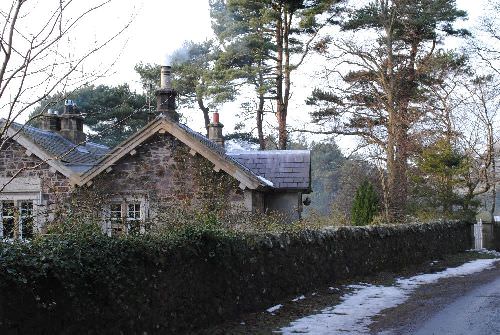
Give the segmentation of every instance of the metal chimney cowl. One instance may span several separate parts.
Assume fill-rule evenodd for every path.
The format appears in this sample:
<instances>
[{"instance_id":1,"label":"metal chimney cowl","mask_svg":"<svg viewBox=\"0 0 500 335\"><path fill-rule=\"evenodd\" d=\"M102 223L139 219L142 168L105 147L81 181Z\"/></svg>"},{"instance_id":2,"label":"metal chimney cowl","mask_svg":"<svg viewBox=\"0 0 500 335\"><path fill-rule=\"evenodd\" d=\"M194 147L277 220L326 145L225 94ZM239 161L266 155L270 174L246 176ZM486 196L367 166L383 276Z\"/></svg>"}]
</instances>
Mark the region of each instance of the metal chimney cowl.
<instances>
[{"instance_id":1,"label":"metal chimney cowl","mask_svg":"<svg viewBox=\"0 0 500 335\"><path fill-rule=\"evenodd\" d=\"M179 116L176 111L176 100L177 92L173 89L172 85L172 81L171 66L161 66L161 83L160 88L156 91L157 107L158 112L163 114L175 121L179 121Z\"/></svg>"},{"instance_id":2,"label":"metal chimney cowl","mask_svg":"<svg viewBox=\"0 0 500 335\"><path fill-rule=\"evenodd\" d=\"M59 116L60 120L60 129L59 133L71 141L76 144L84 143L86 140L86 135L83 130L83 118L79 110L76 105L76 103L71 100L66 100L63 114Z\"/></svg>"}]
</instances>

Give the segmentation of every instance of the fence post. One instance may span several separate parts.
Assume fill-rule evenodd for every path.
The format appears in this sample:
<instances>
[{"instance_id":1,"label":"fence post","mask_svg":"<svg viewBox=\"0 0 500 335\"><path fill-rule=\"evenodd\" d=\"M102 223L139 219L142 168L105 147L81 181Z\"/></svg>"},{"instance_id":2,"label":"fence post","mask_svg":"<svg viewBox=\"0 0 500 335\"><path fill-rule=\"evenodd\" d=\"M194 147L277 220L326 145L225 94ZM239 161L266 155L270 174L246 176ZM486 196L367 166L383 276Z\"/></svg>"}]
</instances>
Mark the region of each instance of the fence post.
<instances>
[{"instance_id":1,"label":"fence post","mask_svg":"<svg viewBox=\"0 0 500 335\"><path fill-rule=\"evenodd\" d=\"M483 249L483 242L482 225L482 221L480 218L477 224L474 224L474 247L476 250Z\"/></svg>"}]
</instances>

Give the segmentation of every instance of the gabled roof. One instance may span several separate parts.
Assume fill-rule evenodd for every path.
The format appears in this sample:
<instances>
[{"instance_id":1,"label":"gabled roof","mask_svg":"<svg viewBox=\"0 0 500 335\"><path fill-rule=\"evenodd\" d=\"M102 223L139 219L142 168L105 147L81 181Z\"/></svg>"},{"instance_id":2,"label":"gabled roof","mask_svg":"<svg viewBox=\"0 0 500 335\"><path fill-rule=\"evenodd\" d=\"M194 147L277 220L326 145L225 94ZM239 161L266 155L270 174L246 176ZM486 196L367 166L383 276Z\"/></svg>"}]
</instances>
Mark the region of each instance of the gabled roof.
<instances>
[{"instance_id":1,"label":"gabled roof","mask_svg":"<svg viewBox=\"0 0 500 335\"><path fill-rule=\"evenodd\" d=\"M217 144L209 140L204 136L183 125L176 122L163 115L160 115L143 128L135 134L120 144L109 153L91 169L82 174L81 178L78 184L83 185L92 181L91 180L110 167L127 154L131 153L134 149L140 145L156 133L169 133L189 147L192 154L200 154L214 164L214 170L218 171L223 170L240 182L240 188L259 189L267 189L272 187L270 182L252 172L252 171L225 153L224 149Z\"/></svg>"},{"instance_id":2,"label":"gabled roof","mask_svg":"<svg viewBox=\"0 0 500 335\"><path fill-rule=\"evenodd\" d=\"M223 170L234 178L239 181L241 189L278 190L295 190L310 191L310 152L305 150L297 151L293 150L277 151L253 151L226 153L224 148L210 140L203 135L182 124L176 122L161 114L135 134L130 137L113 149L91 142L83 143L79 145L75 144L56 132L43 130L29 126L12 123L8 130L8 135L38 157L70 179L73 184L83 185L90 184L96 176L110 168L124 156L131 153L139 146L156 133L169 133L189 147L192 155L199 154L214 164L214 171ZM0 125L5 121L0 120Z\"/></svg>"},{"instance_id":3,"label":"gabled roof","mask_svg":"<svg viewBox=\"0 0 500 335\"><path fill-rule=\"evenodd\" d=\"M284 189L310 190L310 174L311 168L310 151L306 150L273 150L271 151L248 151L228 153L232 158L248 168L254 173L263 177L272 182L275 188Z\"/></svg>"},{"instance_id":4,"label":"gabled roof","mask_svg":"<svg viewBox=\"0 0 500 335\"><path fill-rule=\"evenodd\" d=\"M107 147L94 143L89 142L79 145L74 144L59 134L52 132L43 130L33 127L12 122L7 130L6 135L14 140L25 148L28 154L34 154L44 162L71 180L71 182L76 184L79 178L79 174L89 169L99 161L109 150ZM0 118L0 126L5 125L5 120Z\"/></svg>"},{"instance_id":5,"label":"gabled roof","mask_svg":"<svg viewBox=\"0 0 500 335\"><path fill-rule=\"evenodd\" d=\"M82 173L90 169L111 150L106 146L91 142L87 142L80 144L75 144L58 133L44 130L29 126L22 126L18 124L12 124L12 128L20 131L19 133L28 138L35 144L44 149L46 153L60 161L65 166L75 173Z\"/></svg>"}]
</instances>

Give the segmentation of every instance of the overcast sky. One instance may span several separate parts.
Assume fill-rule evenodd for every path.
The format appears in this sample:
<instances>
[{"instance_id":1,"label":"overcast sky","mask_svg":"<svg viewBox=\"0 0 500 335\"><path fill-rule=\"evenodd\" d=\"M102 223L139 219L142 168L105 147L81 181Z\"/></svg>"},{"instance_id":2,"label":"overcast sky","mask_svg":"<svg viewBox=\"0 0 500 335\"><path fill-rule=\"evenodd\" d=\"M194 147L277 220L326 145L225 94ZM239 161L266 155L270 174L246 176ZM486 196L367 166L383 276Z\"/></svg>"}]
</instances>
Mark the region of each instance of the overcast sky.
<instances>
[{"instance_id":1,"label":"overcast sky","mask_svg":"<svg viewBox=\"0 0 500 335\"><path fill-rule=\"evenodd\" d=\"M140 61L154 63L165 62L166 56L182 45L182 41L189 40L202 41L212 36L211 30L208 0L184 0L180 1L164 0L144 0L136 2L137 15L132 25L126 34L129 38L125 52L119 61L117 69L120 73L121 78L131 78L125 74L133 71L133 66ZM475 21L485 0L457 0L458 7L468 11L471 21Z\"/></svg>"},{"instance_id":2,"label":"overcast sky","mask_svg":"<svg viewBox=\"0 0 500 335\"><path fill-rule=\"evenodd\" d=\"M140 61L147 63L165 63L166 56L181 45L184 40L203 41L211 36L210 17L209 13L208 0L185 0L181 1L143 0L135 20L128 33L129 37L125 52L118 63L116 74L107 78L106 82L111 84L128 81L134 87L133 82L139 80L133 70L133 66ZM313 88L307 84L312 81L306 79L296 86L292 96L294 100L292 106L299 106L290 112L290 121L298 125L304 121L304 100ZM458 7L469 12L470 22L475 22L482 6L483 0L457 0ZM238 108L237 104L223 108L221 117L227 125L226 130L229 131L236 121L232 118L234 108ZM188 118L193 127L201 127L201 120L196 116L195 118ZM196 111L192 113L197 116Z\"/></svg>"},{"instance_id":3,"label":"overcast sky","mask_svg":"<svg viewBox=\"0 0 500 335\"><path fill-rule=\"evenodd\" d=\"M87 68L94 66L98 68L113 64L112 69L106 76L96 82L111 85L117 85L127 82L133 89L141 90L138 82L139 78L134 69L134 65L140 62L147 63L165 63L168 56L186 40L203 41L211 36L211 30L208 0L184 0L180 1L166 0L144 0L136 1L114 0L106 8L83 24L77 35L72 37L70 42L76 54L80 48L86 48L95 40L103 39L117 31L133 16L132 25L110 47L86 64ZM313 88L313 81L306 77L299 77L298 83L294 88L289 119L291 123L298 126L308 119L304 101ZM457 0L458 7L469 12L470 22L475 22L486 0ZM233 117L235 108L239 108L237 103L224 108L221 112L221 117L226 126L226 131L230 131L236 121ZM201 113L192 110L192 115L188 119L190 126L201 131L202 125ZM48 0L32 0L33 10L37 13L42 13ZM86 2L75 2L83 6L102 0L86 0ZM310 69L314 69L314 64L308 64L302 71L310 73ZM30 18L25 24L29 25L34 19Z\"/></svg>"}]
</instances>

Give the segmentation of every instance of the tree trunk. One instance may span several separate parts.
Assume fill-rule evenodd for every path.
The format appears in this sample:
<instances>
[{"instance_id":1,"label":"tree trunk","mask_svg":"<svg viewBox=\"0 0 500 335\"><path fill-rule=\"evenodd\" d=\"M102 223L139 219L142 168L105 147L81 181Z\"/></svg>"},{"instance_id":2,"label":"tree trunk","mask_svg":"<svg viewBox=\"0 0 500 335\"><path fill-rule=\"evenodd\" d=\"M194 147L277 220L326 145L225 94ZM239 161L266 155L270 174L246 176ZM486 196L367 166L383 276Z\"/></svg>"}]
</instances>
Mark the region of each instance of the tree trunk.
<instances>
[{"instance_id":1,"label":"tree trunk","mask_svg":"<svg viewBox=\"0 0 500 335\"><path fill-rule=\"evenodd\" d=\"M279 4L278 7L279 16L277 19L275 36L277 53L276 70L276 91L277 107L276 113L278 124L278 149L282 150L286 149L287 142L286 121L286 106L283 99L283 50L283 20L284 8L283 4Z\"/></svg>"},{"instance_id":2,"label":"tree trunk","mask_svg":"<svg viewBox=\"0 0 500 335\"><path fill-rule=\"evenodd\" d=\"M406 177L408 153L406 151L407 131L403 124L402 111L401 105L396 92L399 88L397 78L397 73L394 73L394 66L393 33L392 20L388 20L389 24L385 29L386 34L387 69L385 82L387 94L387 141L386 145L387 165L387 180L386 219L390 222L400 222L404 217L406 207L407 193L407 184ZM385 13L389 16L392 13Z\"/></svg>"},{"instance_id":3,"label":"tree trunk","mask_svg":"<svg viewBox=\"0 0 500 335\"><path fill-rule=\"evenodd\" d=\"M263 124L265 101L264 87L265 83L264 82L263 63L261 58L258 63L258 70L259 68L258 75L257 87L258 97L258 107L256 113L256 125L258 134L259 146L259 150L266 150L266 145L264 137L263 128Z\"/></svg>"},{"instance_id":4,"label":"tree trunk","mask_svg":"<svg viewBox=\"0 0 500 335\"><path fill-rule=\"evenodd\" d=\"M266 149L266 145L263 132L263 125L264 105L265 101L263 93L259 93L259 103L256 115L257 133L258 131L259 148L260 150L264 150Z\"/></svg>"},{"instance_id":5,"label":"tree trunk","mask_svg":"<svg viewBox=\"0 0 500 335\"><path fill-rule=\"evenodd\" d=\"M411 47L408 66L406 68L406 74L399 86L400 92L400 97L394 114L392 118L389 135L392 139L388 143L388 148L391 152L391 167L388 163L389 185L389 217L392 221L399 222L403 221L406 211L408 192L408 180L407 176L410 147L409 128L412 123L412 116L409 107L416 88L415 85L416 75L415 64L418 47L418 43L414 43Z\"/></svg>"},{"instance_id":6,"label":"tree trunk","mask_svg":"<svg viewBox=\"0 0 500 335\"><path fill-rule=\"evenodd\" d=\"M208 107L205 107L203 100L201 96L197 96L197 102L199 107L203 114L206 132L207 138L208 136L208 125L210 124L209 109Z\"/></svg>"}]
</instances>

